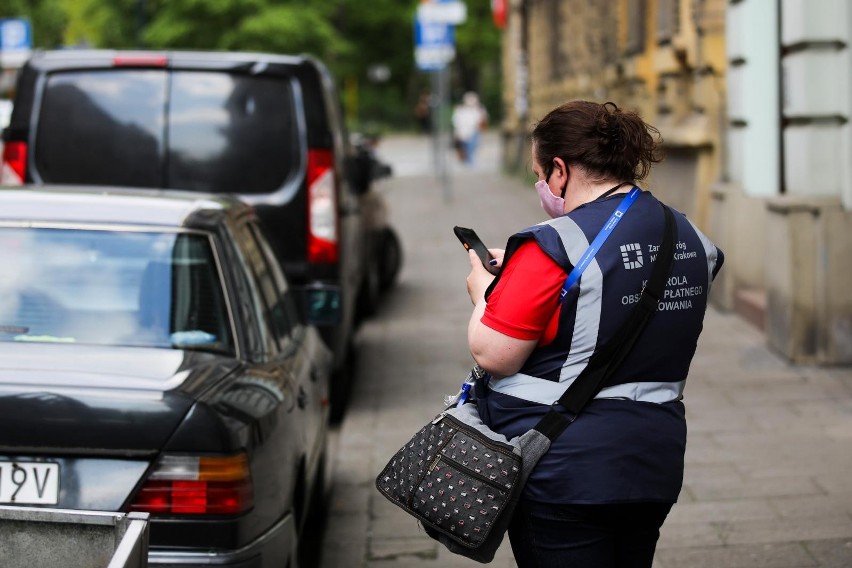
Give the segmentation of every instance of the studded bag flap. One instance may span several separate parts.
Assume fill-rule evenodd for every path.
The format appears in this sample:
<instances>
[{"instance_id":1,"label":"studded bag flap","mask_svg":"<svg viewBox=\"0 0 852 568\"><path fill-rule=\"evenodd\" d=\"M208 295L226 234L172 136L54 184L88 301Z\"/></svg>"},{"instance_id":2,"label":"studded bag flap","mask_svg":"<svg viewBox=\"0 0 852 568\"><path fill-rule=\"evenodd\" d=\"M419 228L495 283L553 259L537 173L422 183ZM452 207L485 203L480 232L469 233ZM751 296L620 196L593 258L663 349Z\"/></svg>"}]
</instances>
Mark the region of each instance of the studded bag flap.
<instances>
[{"instance_id":1,"label":"studded bag flap","mask_svg":"<svg viewBox=\"0 0 852 568\"><path fill-rule=\"evenodd\" d=\"M392 458L376 479L377 489L390 500L417 518L428 534L455 552L481 562L490 562L501 543L527 475L550 446L550 440L535 430L511 440L491 430L481 421L475 403L447 409L418 431Z\"/></svg>"}]
</instances>

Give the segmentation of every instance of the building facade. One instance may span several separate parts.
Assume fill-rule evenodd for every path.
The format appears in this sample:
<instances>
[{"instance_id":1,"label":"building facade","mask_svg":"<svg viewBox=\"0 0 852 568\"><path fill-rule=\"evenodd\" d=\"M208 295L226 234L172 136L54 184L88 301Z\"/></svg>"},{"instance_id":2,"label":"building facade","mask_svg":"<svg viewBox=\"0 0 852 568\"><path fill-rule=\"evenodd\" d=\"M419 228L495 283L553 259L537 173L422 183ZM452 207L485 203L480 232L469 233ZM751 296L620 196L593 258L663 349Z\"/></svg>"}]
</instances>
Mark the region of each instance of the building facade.
<instances>
[{"instance_id":1,"label":"building facade","mask_svg":"<svg viewBox=\"0 0 852 568\"><path fill-rule=\"evenodd\" d=\"M771 346L794 362L852 364L852 196L852 134L850 127L852 60L852 4L841 0L511 0L503 35L504 107L504 162L510 170L529 170L529 133L536 120L558 104L571 99L611 100L642 115L662 132L667 158L653 173L646 187L691 218L726 251L726 265L714 287L713 302L721 308L737 311L764 331Z\"/></svg>"}]
</instances>

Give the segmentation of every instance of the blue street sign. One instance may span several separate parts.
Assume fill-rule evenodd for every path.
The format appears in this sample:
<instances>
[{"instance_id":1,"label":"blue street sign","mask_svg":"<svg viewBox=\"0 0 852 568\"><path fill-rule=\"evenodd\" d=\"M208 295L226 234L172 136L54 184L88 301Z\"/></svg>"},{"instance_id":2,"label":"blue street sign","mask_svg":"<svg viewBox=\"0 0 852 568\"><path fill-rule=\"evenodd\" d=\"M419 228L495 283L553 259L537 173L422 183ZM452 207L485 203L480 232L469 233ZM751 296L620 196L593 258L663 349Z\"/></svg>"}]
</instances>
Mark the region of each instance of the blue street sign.
<instances>
[{"instance_id":1,"label":"blue street sign","mask_svg":"<svg viewBox=\"0 0 852 568\"><path fill-rule=\"evenodd\" d=\"M433 47L454 46L454 31L451 25L440 23L431 23L423 22L419 19L415 19L415 47Z\"/></svg>"},{"instance_id":2,"label":"blue street sign","mask_svg":"<svg viewBox=\"0 0 852 568\"><path fill-rule=\"evenodd\" d=\"M29 20L21 18L10 18L6 19L0 19L0 51L7 52L24 51L32 49L32 35L31 26Z\"/></svg>"},{"instance_id":3,"label":"blue street sign","mask_svg":"<svg viewBox=\"0 0 852 568\"><path fill-rule=\"evenodd\" d=\"M414 26L415 50L415 57L419 70L440 70L455 57L454 27L450 25L442 23L425 22L415 17Z\"/></svg>"}]
</instances>

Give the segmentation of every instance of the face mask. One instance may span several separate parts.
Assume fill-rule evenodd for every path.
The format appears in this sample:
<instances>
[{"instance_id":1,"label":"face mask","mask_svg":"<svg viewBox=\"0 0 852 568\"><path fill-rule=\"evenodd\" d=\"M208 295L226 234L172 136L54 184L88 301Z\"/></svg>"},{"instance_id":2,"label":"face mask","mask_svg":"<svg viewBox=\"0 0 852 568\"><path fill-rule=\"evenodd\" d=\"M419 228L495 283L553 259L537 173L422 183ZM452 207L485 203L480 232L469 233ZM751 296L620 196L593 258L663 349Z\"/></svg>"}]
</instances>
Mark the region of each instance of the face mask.
<instances>
[{"instance_id":1,"label":"face mask","mask_svg":"<svg viewBox=\"0 0 852 568\"><path fill-rule=\"evenodd\" d=\"M547 182L542 179L535 184L535 188L540 198L542 209L552 218L556 218L564 215L564 198L553 195Z\"/></svg>"}]
</instances>

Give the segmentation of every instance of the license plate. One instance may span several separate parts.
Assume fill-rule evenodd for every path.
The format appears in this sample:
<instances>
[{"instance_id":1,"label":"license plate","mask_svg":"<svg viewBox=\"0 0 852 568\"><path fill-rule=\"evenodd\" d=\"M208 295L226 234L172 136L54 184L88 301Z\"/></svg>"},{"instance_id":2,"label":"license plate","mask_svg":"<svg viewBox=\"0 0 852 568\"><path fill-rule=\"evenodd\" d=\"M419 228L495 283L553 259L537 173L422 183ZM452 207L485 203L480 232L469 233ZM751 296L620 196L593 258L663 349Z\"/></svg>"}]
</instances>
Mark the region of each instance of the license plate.
<instances>
[{"instance_id":1,"label":"license plate","mask_svg":"<svg viewBox=\"0 0 852 568\"><path fill-rule=\"evenodd\" d=\"M0 504L57 504L59 491L59 465L55 463L31 462L20 462L0 461Z\"/></svg>"}]
</instances>

